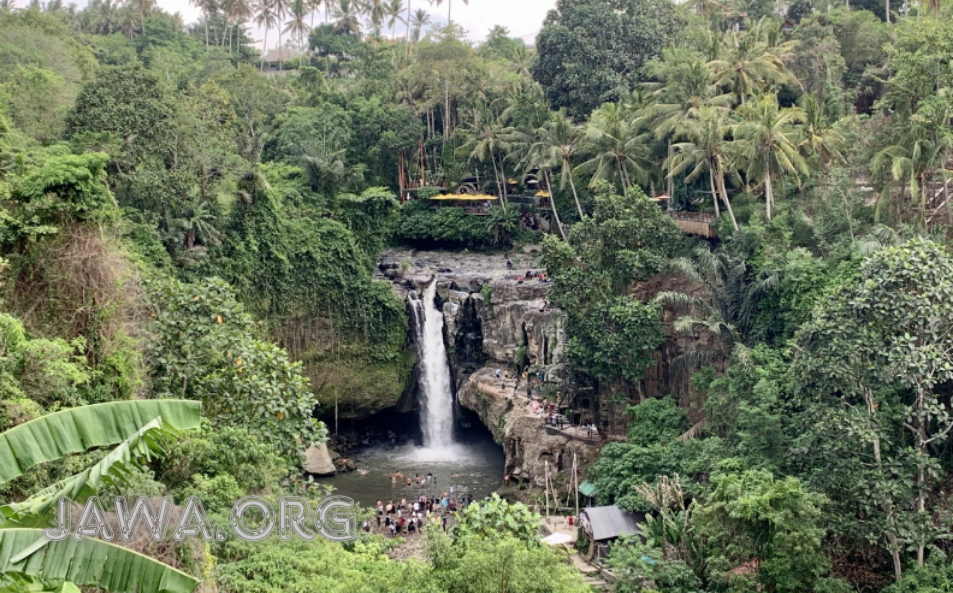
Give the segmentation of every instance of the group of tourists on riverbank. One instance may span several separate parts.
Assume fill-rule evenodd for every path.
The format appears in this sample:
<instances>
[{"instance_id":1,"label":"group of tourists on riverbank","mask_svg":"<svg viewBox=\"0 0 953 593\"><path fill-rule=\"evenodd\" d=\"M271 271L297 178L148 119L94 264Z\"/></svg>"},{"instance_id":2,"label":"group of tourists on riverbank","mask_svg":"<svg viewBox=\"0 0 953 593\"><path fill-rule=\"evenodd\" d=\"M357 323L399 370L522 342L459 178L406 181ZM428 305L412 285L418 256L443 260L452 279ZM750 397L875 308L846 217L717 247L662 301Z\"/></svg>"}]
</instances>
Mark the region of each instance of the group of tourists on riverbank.
<instances>
[{"instance_id":1,"label":"group of tourists on riverbank","mask_svg":"<svg viewBox=\"0 0 953 593\"><path fill-rule=\"evenodd\" d=\"M454 496L451 488L451 492L443 492L441 496L422 495L411 503L405 498L396 503L390 499L385 505L382 500L377 501L375 519L377 530L383 530L392 537L400 535L412 536L420 533L426 525L438 526L444 530L447 529L448 521L456 512L461 511L474 502L470 494ZM362 528L367 532L371 532L371 521L365 521Z\"/></svg>"}]
</instances>

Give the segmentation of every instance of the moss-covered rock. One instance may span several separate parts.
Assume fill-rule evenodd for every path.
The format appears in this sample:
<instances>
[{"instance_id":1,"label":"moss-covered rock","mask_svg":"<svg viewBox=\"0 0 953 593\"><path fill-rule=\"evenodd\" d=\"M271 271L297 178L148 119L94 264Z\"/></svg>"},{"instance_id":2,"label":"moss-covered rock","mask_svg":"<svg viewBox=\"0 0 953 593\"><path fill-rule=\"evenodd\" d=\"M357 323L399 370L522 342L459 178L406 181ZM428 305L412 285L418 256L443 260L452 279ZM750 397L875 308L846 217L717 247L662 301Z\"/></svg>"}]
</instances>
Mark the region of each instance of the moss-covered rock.
<instances>
[{"instance_id":1,"label":"moss-covered rock","mask_svg":"<svg viewBox=\"0 0 953 593\"><path fill-rule=\"evenodd\" d=\"M303 358L304 372L309 378L320 403L320 409L332 413L336 403L339 417L356 419L370 416L386 409L395 408L403 412L409 411L412 404L412 395L415 382L414 371L415 355L409 351L402 351L389 360L377 360L357 355L341 357L327 352L317 355Z\"/></svg>"}]
</instances>

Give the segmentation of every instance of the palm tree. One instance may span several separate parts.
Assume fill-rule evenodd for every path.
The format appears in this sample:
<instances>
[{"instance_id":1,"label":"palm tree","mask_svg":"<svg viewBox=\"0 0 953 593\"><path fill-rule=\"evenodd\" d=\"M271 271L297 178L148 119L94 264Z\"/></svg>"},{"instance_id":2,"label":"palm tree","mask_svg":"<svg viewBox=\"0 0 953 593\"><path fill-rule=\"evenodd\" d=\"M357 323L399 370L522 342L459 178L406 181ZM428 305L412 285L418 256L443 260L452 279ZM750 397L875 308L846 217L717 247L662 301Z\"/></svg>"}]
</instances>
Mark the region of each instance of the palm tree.
<instances>
[{"instance_id":1,"label":"palm tree","mask_svg":"<svg viewBox=\"0 0 953 593\"><path fill-rule=\"evenodd\" d=\"M730 106L731 94L721 94L716 85L712 84L708 69L698 54L678 48L671 48L663 51L662 60L648 63L649 75L658 80L657 84L646 86L652 90L655 103L646 113L657 139L668 141L668 160L674 153L672 141L677 127L691 111L705 105L722 106ZM667 195L673 199L674 187L674 178L670 173L667 177ZM714 200L717 212L717 199Z\"/></svg>"},{"instance_id":2,"label":"palm tree","mask_svg":"<svg viewBox=\"0 0 953 593\"><path fill-rule=\"evenodd\" d=\"M333 10L334 4L334 0L323 0L323 9L325 24L326 25L330 24L330 16ZM318 0L317 4L321 4L321 0Z\"/></svg>"},{"instance_id":3,"label":"palm tree","mask_svg":"<svg viewBox=\"0 0 953 593\"><path fill-rule=\"evenodd\" d=\"M690 0L686 5L695 13L708 17L715 14L725 15L728 11L726 6L716 0Z\"/></svg>"},{"instance_id":4,"label":"palm tree","mask_svg":"<svg viewBox=\"0 0 953 593\"><path fill-rule=\"evenodd\" d=\"M185 32L185 22L183 17L180 12L175 12L170 16L170 20L176 32Z\"/></svg>"},{"instance_id":5,"label":"palm tree","mask_svg":"<svg viewBox=\"0 0 953 593\"><path fill-rule=\"evenodd\" d=\"M278 23L277 29L279 36L278 52L279 64L279 71L283 71L284 51L282 36L283 32L282 24L289 7L288 0L273 0L272 5L273 10Z\"/></svg>"},{"instance_id":6,"label":"palm tree","mask_svg":"<svg viewBox=\"0 0 953 593\"><path fill-rule=\"evenodd\" d=\"M140 21L143 35L146 33L146 27L145 22L146 14L152 11L154 4L153 0L126 0L126 5L139 12Z\"/></svg>"},{"instance_id":7,"label":"palm tree","mask_svg":"<svg viewBox=\"0 0 953 593\"><path fill-rule=\"evenodd\" d=\"M405 21L405 25L407 26L406 37L408 53L410 52L410 32L411 12L411 8L412 0L407 0L407 13Z\"/></svg>"},{"instance_id":8,"label":"palm tree","mask_svg":"<svg viewBox=\"0 0 953 593\"><path fill-rule=\"evenodd\" d=\"M337 32L347 34L360 34L360 18L359 20L360 7L359 3L354 0L339 0L334 9L334 15L337 20L335 22L335 28Z\"/></svg>"},{"instance_id":9,"label":"palm tree","mask_svg":"<svg viewBox=\"0 0 953 593\"><path fill-rule=\"evenodd\" d=\"M364 5L372 27L373 33L375 37L380 37L380 32L387 14L385 6L384 0L365 0Z\"/></svg>"},{"instance_id":10,"label":"palm tree","mask_svg":"<svg viewBox=\"0 0 953 593\"><path fill-rule=\"evenodd\" d=\"M558 165L560 169L560 187L564 188L567 181L569 182L581 221L584 216L572 175L571 160L575 155L583 136L582 132L562 111L552 114L552 118L536 131L535 140L529 150L527 161L528 166L537 165L551 170Z\"/></svg>"},{"instance_id":11,"label":"palm tree","mask_svg":"<svg viewBox=\"0 0 953 593\"><path fill-rule=\"evenodd\" d=\"M217 0L189 0L190 4L200 9L203 13L203 17L205 32L206 44L207 52L210 44L209 29L208 24L211 15L219 10L219 5Z\"/></svg>"},{"instance_id":12,"label":"palm tree","mask_svg":"<svg viewBox=\"0 0 953 593\"><path fill-rule=\"evenodd\" d=\"M725 186L724 179L730 168L727 152L728 144L726 137L731 130L731 112L726 108L714 106L703 106L696 109L692 109L678 125L674 132L674 137L686 140L672 145L673 153L666 161L669 178L689 171L685 181L691 182L707 171L709 175L710 188L717 217L719 213L718 202L719 196L728 211L735 231L739 229Z\"/></svg>"},{"instance_id":13,"label":"palm tree","mask_svg":"<svg viewBox=\"0 0 953 593\"><path fill-rule=\"evenodd\" d=\"M208 201L197 198L193 198L176 222L182 232L183 240L183 248L188 251L194 248L198 241L203 245L216 244L221 236L215 226L216 217Z\"/></svg>"},{"instance_id":14,"label":"palm tree","mask_svg":"<svg viewBox=\"0 0 953 593\"><path fill-rule=\"evenodd\" d=\"M312 30L314 29L314 17L316 12L320 9L323 4L324 0L306 0L306 5L308 12L310 15L310 21L309 25Z\"/></svg>"},{"instance_id":15,"label":"palm tree","mask_svg":"<svg viewBox=\"0 0 953 593\"><path fill-rule=\"evenodd\" d=\"M673 368L690 369L723 358L728 358L736 348L750 342L759 302L778 285L779 279L776 270L765 269L753 276L747 262L753 254L754 242L745 233L738 233L730 245L713 252L709 246L696 248L693 260L677 259L672 264L676 270L706 287L707 299L679 292L661 292L656 297L656 302L675 307L681 314L673 326L677 332L692 334L698 330L706 330L719 340L716 349L689 351L673 360Z\"/></svg>"},{"instance_id":16,"label":"palm tree","mask_svg":"<svg viewBox=\"0 0 953 593\"><path fill-rule=\"evenodd\" d=\"M889 196L896 184L909 189L911 199L919 201L919 217L922 224L928 221L927 207L930 200L928 194L928 184L937 168L948 176L948 172L942 169L953 149L953 135L925 118L911 118L894 136L895 143L888 146L875 155L872 165L874 173L881 173L888 169L894 182L886 185L876 208L878 217L882 208L883 198ZM937 121L947 121L951 115L947 114L945 118L938 117ZM948 194L948 183L944 183L944 194Z\"/></svg>"},{"instance_id":17,"label":"palm tree","mask_svg":"<svg viewBox=\"0 0 953 593\"><path fill-rule=\"evenodd\" d=\"M844 162L843 150L846 140L835 128L828 123L823 106L814 94L805 94L802 101L805 114L805 122L802 130L803 138L798 145L806 157L817 155L822 172L826 172L828 165L831 161Z\"/></svg>"},{"instance_id":18,"label":"palm tree","mask_svg":"<svg viewBox=\"0 0 953 593\"><path fill-rule=\"evenodd\" d=\"M414 13L410 20L410 27L412 40L415 44L419 42L421 37L421 33L424 27L430 23L430 16L424 9L417 9Z\"/></svg>"},{"instance_id":19,"label":"palm tree","mask_svg":"<svg viewBox=\"0 0 953 593\"><path fill-rule=\"evenodd\" d=\"M264 37L261 58L260 70L263 71L264 67L264 57L267 50L267 41L268 31L272 28L280 24L279 20L274 8L275 4L275 0L259 0L255 6L255 12L254 23L258 26L264 28Z\"/></svg>"},{"instance_id":20,"label":"palm tree","mask_svg":"<svg viewBox=\"0 0 953 593\"><path fill-rule=\"evenodd\" d=\"M228 41L229 53L232 53L232 32L235 27L244 23L254 14L249 0L221 0L223 10L225 14L225 29L228 34ZM225 40L225 34L223 31L223 44Z\"/></svg>"},{"instance_id":21,"label":"palm tree","mask_svg":"<svg viewBox=\"0 0 953 593\"><path fill-rule=\"evenodd\" d=\"M137 23L137 15L134 8L131 4L127 4L119 9L119 28L132 42Z\"/></svg>"},{"instance_id":22,"label":"palm tree","mask_svg":"<svg viewBox=\"0 0 953 593\"><path fill-rule=\"evenodd\" d=\"M621 104L607 103L594 112L586 129L586 147L594 156L577 167L576 171L589 172L593 175L589 186L594 187L601 181L614 181L617 187L621 187L624 195L628 195L628 189L633 183L633 176L636 182L647 182L653 164L648 160L647 136L640 133L635 119Z\"/></svg>"},{"instance_id":23,"label":"palm tree","mask_svg":"<svg viewBox=\"0 0 953 593\"><path fill-rule=\"evenodd\" d=\"M114 4L112 0L102 0L96 4L95 14L96 30L98 33L107 35L116 31L119 29L121 16L118 7Z\"/></svg>"},{"instance_id":24,"label":"palm tree","mask_svg":"<svg viewBox=\"0 0 953 593\"><path fill-rule=\"evenodd\" d=\"M755 26L743 33L731 32L724 37L722 52L724 57L710 61L707 65L715 84L729 89L736 99L736 104L744 104L749 96L757 90L765 90L770 84L796 81L784 62L792 53L795 42L787 42L776 46L769 43L774 38L774 32L767 29L773 26L763 18Z\"/></svg>"},{"instance_id":25,"label":"palm tree","mask_svg":"<svg viewBox=\"0 0 953 593\"><path fill-rule=\"evenodd\" d=\"M774 200L772 176L772 172L792 174L800 184L799 174L809 175L809 171L806 162L797 149L799 131L794 125L804 121L806 115L802 109L795 107L780 109L775 94L767 94L755 102L744 105L737 111L742 120L733 131L738 143L739 151L749 176L762 176L764 181L768 220L771 219Z\"/></svg>"},{"instance_id":26,"label":"palm tree","mask_svg":"<svg viewBox=\"0 0 953 593\"><path fill-rule=\"evenodd\" d=\"M308 6L305 0L294 0L291 6L291 16L290 20L286 22L283 32L289 34L293 39L297 39L300 45L304 43L305 36L310 29L306 21Z\"/></svg>"},{"instance_id":27,"label":"palm tree","mask_svg":"<svg viewBox=\"0 0 953 593\"><path fill-rule=\"evenodd\" d=\"M448 8L448 26L452 24L451 14L452 4L452 0L447 0ZM443 0L431 0L431 4L438 6L442 5ZM467 5L469 4L469 0L463 0L464 4Z\"/></svg>"},{"instance_id":28,"label":"palm tree","mask_svg":"<svg viewBox=\"0 0 953 593\"><path fill-rule=\"evenodd\" d=\"M392 35L392 40L396 41L396 24L400 22L406 25L407 23L403 16L404 9L403 0L391 0L385 4L386 15L388 18L388 25L391 29Z\"/></svg>"},{"instance_id":29,"label":"palm tree","mask_svg":"<svg viewBox=\"0 0 953 593\"><path fill-rule=\"evenodd\" d=\"M502 156L512 145L512 129L505 127L498 119L483 115L475 114L473 123L466 126L465 134L466 140L458 150L467 155L467 159L484 162L489 158L493 168L499 196L505 210L506 204L504 190L506 178ZM496 166L499 159L499 168Z\"/></svg>"},{"instance_id":30,"label":"palm tree","mask_svg":"<svg viewBox=\"0 0 953 593\"><path fill-rule=\"evenodd\" d=\"M6 13L10 13L16 9L16 4L15 0L0 0L0 16Z\"/></svg>"}]
</instances>

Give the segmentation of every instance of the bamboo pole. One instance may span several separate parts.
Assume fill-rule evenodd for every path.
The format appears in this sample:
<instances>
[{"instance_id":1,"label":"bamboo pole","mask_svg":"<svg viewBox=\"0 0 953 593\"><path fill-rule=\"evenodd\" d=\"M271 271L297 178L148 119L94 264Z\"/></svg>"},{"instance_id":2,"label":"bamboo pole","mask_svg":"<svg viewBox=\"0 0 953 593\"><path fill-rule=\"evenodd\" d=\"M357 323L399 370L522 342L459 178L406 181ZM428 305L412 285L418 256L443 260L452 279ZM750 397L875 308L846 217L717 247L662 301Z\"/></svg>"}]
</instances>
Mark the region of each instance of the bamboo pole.
<instances>
[{"instance_id":1,"label":"bamboo pole","mask_svg":"<svg viewBox=\"0 0 953 593\"><path fill-rule=\"evenodd\" d=\"M576 452L573 455L573 480L574 484L575 506L575 514L578 519L579 513L578 486L577 459Z\"/></svg>"},{"instance_id":2,"label":"bamboo pole","mask_svg":"<svg viewBox=\"0 0 953 593\"><path fill-rule=\"evenodd\" d=\"M549 501L549 479L548 464L548 460L544 462L544 469L545 473L544 478L545 493L546 507L546 516L549 517L549 508L550 510Z\"/></svg>"}]
</instances>

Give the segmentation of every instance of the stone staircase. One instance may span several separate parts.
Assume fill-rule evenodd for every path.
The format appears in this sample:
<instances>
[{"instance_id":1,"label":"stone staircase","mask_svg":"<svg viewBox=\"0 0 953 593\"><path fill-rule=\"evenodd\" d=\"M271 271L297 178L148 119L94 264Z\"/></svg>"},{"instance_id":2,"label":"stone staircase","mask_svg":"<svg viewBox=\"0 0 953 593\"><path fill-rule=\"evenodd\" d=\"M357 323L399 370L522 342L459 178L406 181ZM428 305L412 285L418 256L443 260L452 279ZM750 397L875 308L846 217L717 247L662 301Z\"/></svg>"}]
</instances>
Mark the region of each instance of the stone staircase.
<instances>
[{"instance_id":1,"label":"stone staircase","mask_svg":"<svg viewBox=\"0 0 953 593\"><path fill-rule=\"evenodd\" d=\"M578 553L575 553L570 556L572 563L580 572L584 578L584 582L596 591L605 591L607 592L611 590L611 586L602 578L600 570L596 567L590 564Z\"/></svg>"}]
</instances>

